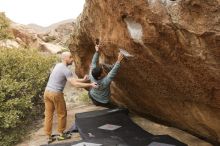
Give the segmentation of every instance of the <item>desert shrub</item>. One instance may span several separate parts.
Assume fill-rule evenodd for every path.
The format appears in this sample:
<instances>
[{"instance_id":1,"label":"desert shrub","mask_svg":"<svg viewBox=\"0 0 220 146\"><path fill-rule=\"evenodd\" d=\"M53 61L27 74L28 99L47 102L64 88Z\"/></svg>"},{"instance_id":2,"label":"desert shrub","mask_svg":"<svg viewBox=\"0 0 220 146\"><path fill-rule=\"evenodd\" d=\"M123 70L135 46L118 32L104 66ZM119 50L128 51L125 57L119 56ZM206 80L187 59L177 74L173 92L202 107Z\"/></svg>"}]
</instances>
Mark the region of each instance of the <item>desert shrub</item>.
<instances>
[{"instance_id":1,"label":"desert shrub","mask_svg":"<svg viewBox=\"0 0 220 146\"><path fill-rule=\"evenodd\" d=\"M91 103L91 101L88 95L88 91L84 90L83 91L82 90L76 100L77 102L85 104Z\"/></svg>"},{"instance_id":2,"label":"desert shrub","mask_svg":"<svg viewBox=\"0 0 220 146\"><path fill-rule=\"evenodd\" d=\"M10 22L7 17L6 17L4 13L0 12L0 40L5 39L9 39L13 38L13 35L10 29Z\"/></svg>"},{"instance_id":3,"label":"desert shrub","mask_svg":"<svg viewBox=\"0 0 220 146\"><path fill-rule=\"evenodd\" d=\"M46 56L38 53L37 51L24 49L10 49L0 48L0 144L5 146L10 145L14 145L19 139L23 133L28 124L29 124L37 117L43 114L43 99L42 97L44 89L46 85L50 70L54 63L57 57L51 56Z\"/></svg>"}]
</instances>

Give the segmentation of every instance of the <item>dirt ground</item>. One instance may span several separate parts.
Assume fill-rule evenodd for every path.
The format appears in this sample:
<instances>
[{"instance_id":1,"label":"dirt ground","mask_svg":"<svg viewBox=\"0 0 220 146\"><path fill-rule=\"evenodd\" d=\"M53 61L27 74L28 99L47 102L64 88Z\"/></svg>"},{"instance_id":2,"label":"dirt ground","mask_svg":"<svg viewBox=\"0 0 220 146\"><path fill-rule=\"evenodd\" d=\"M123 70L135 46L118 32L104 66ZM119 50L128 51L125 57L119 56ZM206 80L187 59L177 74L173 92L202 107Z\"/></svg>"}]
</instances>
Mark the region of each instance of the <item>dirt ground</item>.
<instances>
[{"instance_id":1,"label":"dirt ground","mask_svg":"<svg viewBox=\"0 0 220 146\"><path fill-rule=\"evenodd\" d=\"M211 144L204 141L190 134L178 129L171 127L166 126L156 123L144 118L134 114L130 114L131 119L137 124L145 130L153 134L157 134L158 135L163 134L167 134L185 143L189 146L212 146ZM64 91L67 105L68 116L67 121L67 129L69 129L72 125L75 120L75 114L78 113L89 111L105 109L103 107L99 107L92 104L89 101L85 90L78 89L78 90L75 89L67 85ZM47 143L43 128L43 118L42 120L36 121L34 125L35 125L28 136L20 143L16 145L18 146L38 146ZM77 141L81 139L80 135L78 133L74 133L71 138L71 139L63 141L56 141L53 143L60 143L73 141ZM53 134L56 134L57 120L55 119L57 119L56 115L54 115L53 126Z\"/></svg>"}]
</instances>

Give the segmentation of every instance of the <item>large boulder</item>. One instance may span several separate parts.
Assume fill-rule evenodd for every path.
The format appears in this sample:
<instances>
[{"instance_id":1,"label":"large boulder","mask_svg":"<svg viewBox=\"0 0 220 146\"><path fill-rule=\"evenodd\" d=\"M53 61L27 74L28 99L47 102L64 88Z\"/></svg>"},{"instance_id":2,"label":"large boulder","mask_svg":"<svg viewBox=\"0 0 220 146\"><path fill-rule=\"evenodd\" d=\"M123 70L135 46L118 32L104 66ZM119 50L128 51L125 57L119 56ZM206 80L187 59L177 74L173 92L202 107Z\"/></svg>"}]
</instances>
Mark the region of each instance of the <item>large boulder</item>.
<instances>
[{"instance_id":1,"label":"large boulder","mask_svg":"<svg viewBox=\"0 0 220 146\"><path fill-rule=\"evenodd\" d=\"M112 85L112 97L115 102L137 112L154 117L169 124L190 132L207 139L215 143L220 143L220 42L220 0L214 0L129 0L125 1L117 0L86 0L83 12L76 22L75 30L74 30L69 47L75 59L76 72L80 77L88 73L89 66L94 51L95 39L99 38L102 43L106 46L101 53L101 62L110 63L115 63L119 48L123 48L135 56L130 59L125 59L121 66L120 70Z\"/></svg>"},{"instance_id":2,"label":"large boulder","mask_svg":"<svg viewBox=\"0 0 220 146\"><path fill-rule=\"evenodd\" d=\"M10 26L15 39L22 47L31 48L38 48L39 46L39 44L41 40L37 37L37 33L30 28L27 27L27 26L20 24L15 23L11 23L11 25Z\"/></svg>"},{"instance_id":3,"label":"large boulder","mask_svg":"<svg viewBox=\"0 0 220 146\"><path fill-rule=\"evenodd\" d=\"M56 54L60 53L64 50L67 49L62 46L55 44L42 42L41 44L40 42L40 48L39 46L40 49L39 50L43 52L47 52L52 54Z\"/></svg>"},{"instance_id":4,"label":"large boulder","mask_svg":"<svg viewBox=\"0 0 220 146\"><path fill-rule=\"evenodd\" d=\"M0 47L7 48L16 48L16 49L21 47L19 43L17 41L9 39L4 39L6 40L0 40Z\"/></svg>"}]
</instances>

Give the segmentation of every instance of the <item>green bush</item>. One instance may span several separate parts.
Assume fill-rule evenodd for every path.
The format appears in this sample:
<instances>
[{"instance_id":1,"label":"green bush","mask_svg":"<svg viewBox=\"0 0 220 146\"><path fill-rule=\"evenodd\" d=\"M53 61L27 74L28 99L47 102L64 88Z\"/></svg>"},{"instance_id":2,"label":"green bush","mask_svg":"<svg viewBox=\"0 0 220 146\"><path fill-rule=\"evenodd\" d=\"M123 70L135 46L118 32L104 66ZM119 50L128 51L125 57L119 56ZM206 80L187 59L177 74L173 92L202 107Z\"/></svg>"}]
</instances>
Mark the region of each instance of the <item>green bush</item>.
<instances>
[{"instance_id":1,"label":"green bush","mask_svg":"<svg viewBox=\"0 0 220 146\"><path fill-rule=\"evenodd\" d=\"M13 38L13 35L10 29L10 22L8 18L6 17L4 13L0 12L0 40L5 39L9 39Z\"/></svg>"},{"instance_id":2,"label":"green bush","mask_svg":"<svg viewBox=\"0 0 220 146\"><path fill-rule=\"evenodd\" d=\"M81 93L77 99L77 102L85 104L91 103L91 99L89 98L88 91L85 90L82 92Z\"/></svg>"},{"instance_id":3,"label":"green bush","mask_svg":"<svg viewBox=\"0 0 220 146\"><path fill-rule=\"evenodd\" d=\"M42 97L44 89L46 85L50 70L57 57L51 57L40 54L36 51L32 50L16 49L10 49L0 48L0 111L0 144L5 146L10 145L14 145L19 139L23 133L26 126L36 117L43 114L43 102Z\"/></svg>"}]
</instances>

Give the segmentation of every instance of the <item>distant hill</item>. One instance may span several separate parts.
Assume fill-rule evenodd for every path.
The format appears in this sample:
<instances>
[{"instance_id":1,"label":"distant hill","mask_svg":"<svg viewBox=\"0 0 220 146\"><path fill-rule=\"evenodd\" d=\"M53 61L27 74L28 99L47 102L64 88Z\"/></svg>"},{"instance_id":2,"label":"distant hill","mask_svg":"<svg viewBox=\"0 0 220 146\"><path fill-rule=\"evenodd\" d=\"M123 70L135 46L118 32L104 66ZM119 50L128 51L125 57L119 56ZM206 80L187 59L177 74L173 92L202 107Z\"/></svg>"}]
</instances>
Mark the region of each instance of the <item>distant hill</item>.
<instances>
[{"instance_id":1,"label":"distant hill","mask_svg":"<svg viewBox=\"0 0 220 146\"><path fill-rule=\"evenodd\" d=\"M69 23L73 23L76 21L73 19L66 19L68 20L64 20L53 24L46 27L41 26L36 24L28 24L27 26L39 33L46 33L50 31L50 30L54 30L55 29L59 26L63 24Z\"/></svg>"},{"instance_id":2,"label":"distant hill","mask_svg":"<svg viewBox=\"0 0 220 146\"><path fill-rule=\"evenodd\" d=\"M34 31L43 33L47 31L47 27L45 27L35 24L28 24L27 27L28 27L34 30Z\"/></svg>"}]
</instances>

